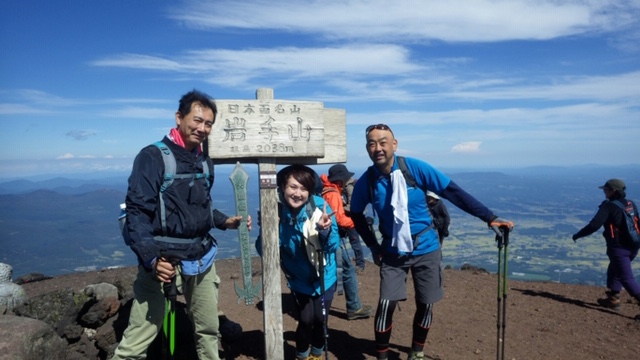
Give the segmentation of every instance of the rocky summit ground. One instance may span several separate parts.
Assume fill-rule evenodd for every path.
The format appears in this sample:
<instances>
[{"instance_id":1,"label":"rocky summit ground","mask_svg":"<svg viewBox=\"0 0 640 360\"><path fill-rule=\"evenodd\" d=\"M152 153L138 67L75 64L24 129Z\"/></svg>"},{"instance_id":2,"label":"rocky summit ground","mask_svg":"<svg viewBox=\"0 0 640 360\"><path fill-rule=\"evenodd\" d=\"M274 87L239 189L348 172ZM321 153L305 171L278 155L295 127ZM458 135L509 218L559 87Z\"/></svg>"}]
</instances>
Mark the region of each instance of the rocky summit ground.
<instances>
[{"instance_id":1,"label":"rocky summit ground","mask_svg":"<svg viewBox=\"0 0 640 360\"><path fill-rule=\"evenodd\" d=\"M612 359L619 360L640 358L640 321L634 319L640 312L640 307L624 292L621 310L616 312L602 308L596 302L606 289L599 287L553 283L509 281L506 302L506 333L504 347L504 359ZM427 359L465 360L497 359L497 275L475 270L460 270L446 269L445 274L445 298L435 306L433 323L425 349ZM243 299L239 303L234 288L234 281L242 288L241 261L235 258L216 261L218 272L222 280L220 295L221 307L228 317L242 325L243 331L242 338L224 350L225 359L264 359L265 338L263 331L263 314L259 304L246 305ZM337 296L330 311L329 330L329 359L354 360L375 358L373 338L373 318L350 321L346 318L344 296ZM80 289L89 284L131 276L136 269L132 267L66 275L23 285L30 297L63 287ZM394 315L394 325L391 342L392 359L405 359L411 339L411 323L414 310L412 284L409 279L409 300L402 303ZM286 359L293 359L295 352L293 334L296 325L287 288L283 280L283 303L284 353ZM365 271L358 276L362 301L373 306L377 300L379 278L378 267L369 263ZM254 258L252 268L259 278L261 270L260 258Z\"/></svg>"}]
</instances>

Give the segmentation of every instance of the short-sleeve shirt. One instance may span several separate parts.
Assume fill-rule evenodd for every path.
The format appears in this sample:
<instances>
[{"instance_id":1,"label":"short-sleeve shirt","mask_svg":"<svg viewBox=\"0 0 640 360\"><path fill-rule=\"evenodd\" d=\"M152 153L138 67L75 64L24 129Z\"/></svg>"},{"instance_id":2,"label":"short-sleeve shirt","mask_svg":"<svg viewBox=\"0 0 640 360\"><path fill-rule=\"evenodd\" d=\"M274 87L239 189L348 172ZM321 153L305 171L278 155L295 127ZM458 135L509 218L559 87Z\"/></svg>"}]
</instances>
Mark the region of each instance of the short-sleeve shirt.
<instances>
[{"instance_id":1,"label":"short-sleeve shirt","mask_svg":"<svg viewBox=\"0 0 640 360\"><path fill-rule=\"evenodd\" d=\"M417 188L407 185L408 206L410 227L412 235L419 234L432 225L432 220L427 207L425 196L427 190L440 194L450 183L450 178L422 160L406 157L406 166L415 179ZM381 223L380 229L385 239L389 238L393 232L393 209L390 204L392 193L392 187L390 175L383 175L374 165L357 180L352 196L351 211L355 214L363 213L370 202ZM428 231L421 236L412 254L417 255L425 254L439 249L439 241L436 231ZM369 180L368 171L373 171L375 179L373 199L370 199ZM397 248L389 246L391 242L387 240L385 250L394 253L398 253ZM399 170L397 156L395 156L392 171Z\"/></svg>"}]
</instances>

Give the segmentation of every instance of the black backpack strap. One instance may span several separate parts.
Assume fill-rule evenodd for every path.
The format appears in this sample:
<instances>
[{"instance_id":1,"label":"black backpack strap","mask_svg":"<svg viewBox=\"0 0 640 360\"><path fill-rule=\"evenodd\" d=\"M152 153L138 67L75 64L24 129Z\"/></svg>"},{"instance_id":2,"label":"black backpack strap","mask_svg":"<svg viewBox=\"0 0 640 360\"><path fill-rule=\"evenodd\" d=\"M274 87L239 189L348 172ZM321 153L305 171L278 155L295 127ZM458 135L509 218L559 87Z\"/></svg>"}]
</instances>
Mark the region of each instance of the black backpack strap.
<instances>
[{"instance_id":1,"label":"black backpack strap","mask_svg":"<svg viewBox=\"0 0 640 360\"><path fill-rule=\"evenodd\" d=\"M367 169L368 190L369 199L369 203L373 204L373 200L375 193L376 180L375 172L371 166Z\"/></svg>"},{"instance_id":2,"label":"black backpack strap","mask_svg":"<svg viewBox=\"0 0 640 360\"><path fill-rule=\"evenodd\" d=\"M416 183L415 179L408 169L407 165L406 164L406 159L402 156L397 156L398 164L398 166L402 173L404 177L407 184L408 185L415 188L417 187L417 183Z\"/></svg>"},{"instance_id":3,"label":"black backpack strap","mask_svg":"<svg viewBox=\"0 0 640 360\"><path fill-rule=\"evenodd\" d=\"M316 208L316 204L315 202L314 195L310 194L306 206L306 210L308 219L311 219Z\"/></svg>"}]
</instances>

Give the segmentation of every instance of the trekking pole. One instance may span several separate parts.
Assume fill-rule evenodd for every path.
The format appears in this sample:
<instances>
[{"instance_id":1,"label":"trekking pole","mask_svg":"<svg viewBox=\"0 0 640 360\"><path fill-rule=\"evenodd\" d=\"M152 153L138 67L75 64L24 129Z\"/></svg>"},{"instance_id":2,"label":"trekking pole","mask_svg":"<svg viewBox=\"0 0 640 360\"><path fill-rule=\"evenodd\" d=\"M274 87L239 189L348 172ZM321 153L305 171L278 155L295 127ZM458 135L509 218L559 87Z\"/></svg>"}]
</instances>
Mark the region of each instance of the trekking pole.
<instances>
[{"instance_id":1,"label":"trekking pole","mask_svg":"<svg viewBox=\"0 0 640 360\"><path fill-rule=\"evenodd\" d=\"M498 285L497 308L497 343L496 354L498 360L504 359L506 327L507 291L507 282L508 278L507 271L507 255L509 239L509 229L507 226L503 226L497 229L493 228L496 233L496 238L498 249ZM504 253L501 251L504 246ZM502 341L502 345L500 345L501 339Z\"/></svg>"},{"instance_id":2,"label":"trekking pole","mask_svg":"<svg viewBox=\"0 0 640 360\"><path fill-rule=\"evenodd\" d=\"M166 354L167 348L169 349L169 359L173 359L175 347L175 304L177 296L176 278L174 276L170 283L164 283L163 288L166 300L165 305L165 314L163 326L165 338L164 354L166 359ZM169 342L168 347L166 346L167 339Z\"/></svg>"},{"instance_id":3,"label":"trekking pole","mask_svg":"<svg viewBox=\"0 0 640 360\"><path fill-rule=\"evenodd\" d=\"M163 331L165 336L163 339L164 346L163 347L163 358L174 359L175 347L175 310L177 298L176 274L169 283L163 283L163 289L165 296L165 314L163 322ZM177 256L173 257L168 254L161 254L161 257L167 259L175 268L179 263L182 256ZM167 348L169 350L169 354L167 357ZM167 339L169 342L168 347L166 343Z\"/></svg>"},{"instance_id":4,"label":"trekking pole","mask_svg":"<svg viewBox=\"0 0 640 360\"><path fill-rule=\"evenodd\" d=\"M324 348L325 354L325 360L328 360L328 337L329 337L327 325L327 311L325 303L325 287L324 264L324 254L322 250L318 250L319 269L320 275L321 297L321 301L323 321Z\"/></svg>"}]
</instances>

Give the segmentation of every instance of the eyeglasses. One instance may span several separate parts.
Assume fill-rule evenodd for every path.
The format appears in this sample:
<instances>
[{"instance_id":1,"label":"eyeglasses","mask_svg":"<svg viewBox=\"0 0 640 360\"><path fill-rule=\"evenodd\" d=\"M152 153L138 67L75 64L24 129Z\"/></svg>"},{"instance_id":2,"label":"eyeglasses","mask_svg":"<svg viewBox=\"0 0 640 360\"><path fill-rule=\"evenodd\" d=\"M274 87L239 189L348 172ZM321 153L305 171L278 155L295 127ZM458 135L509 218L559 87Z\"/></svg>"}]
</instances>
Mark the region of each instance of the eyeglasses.
<instances>
[{"instance_id":1,"label":"eyeglasses","mask_svg":"<svg viewBox=\"0 0 640 360\"><path fill-rule=\"evenodd\" d=\"M389 126L385 124L374 124L376 125L371 125L366 128L365 135L368 135L371 131L376 130L387 130L393 133Z\"/></svg>"}]
</instances>

